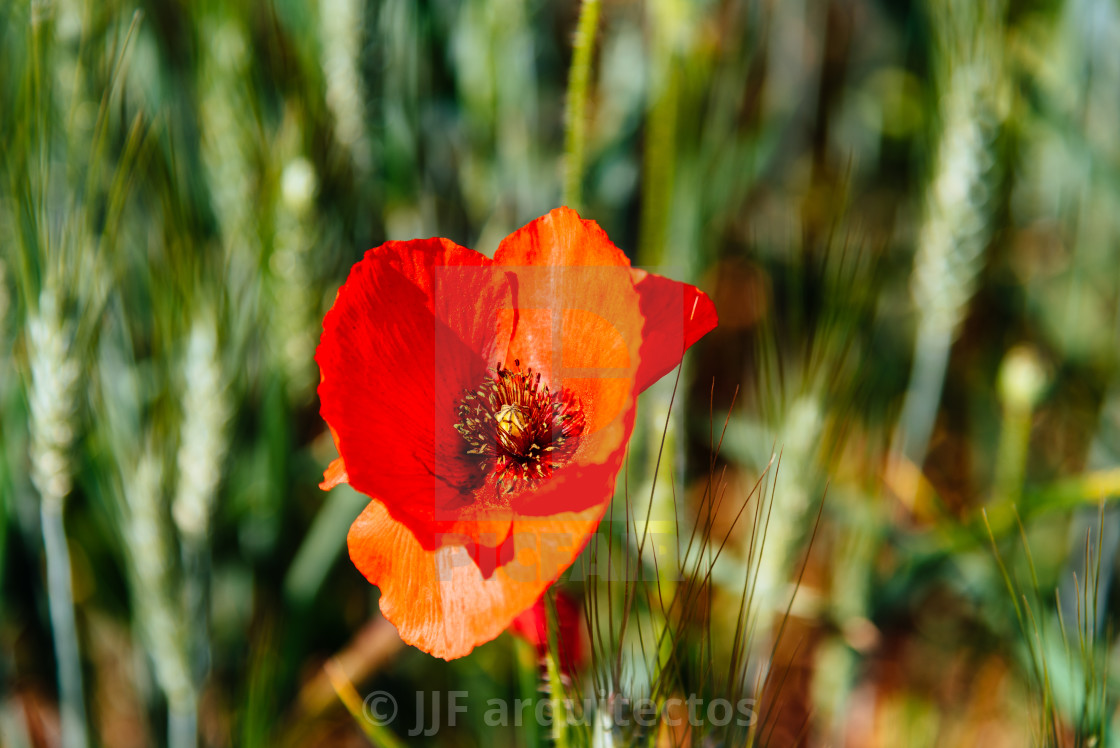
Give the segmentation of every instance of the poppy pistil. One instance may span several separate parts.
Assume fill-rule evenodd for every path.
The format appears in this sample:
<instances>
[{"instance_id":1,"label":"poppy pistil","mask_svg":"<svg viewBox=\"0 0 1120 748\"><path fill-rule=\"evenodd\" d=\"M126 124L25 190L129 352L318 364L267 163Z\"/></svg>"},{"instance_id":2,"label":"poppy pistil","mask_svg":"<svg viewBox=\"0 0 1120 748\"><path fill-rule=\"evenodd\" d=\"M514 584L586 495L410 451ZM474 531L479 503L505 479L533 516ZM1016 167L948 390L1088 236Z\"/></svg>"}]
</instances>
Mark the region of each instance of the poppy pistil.
<instances>
[{"instance_id":1,"label":"poppy pistil","mask_svg":"<svg viewBox=\"0 0 1120 748\"><path fill-rule=\"evenodd\" d=\"M458 406L459 423L454 426L466 443L468 455L477 456L481 471L493 475L500 489L509 494L524 484L543 480L569 460L585 425L585 418L578 400L563 389L553 393L530 368L523 371L515 358L513 369L504 367L500 362L476 390L465 393Z\"/></svg>"}]
</instances>

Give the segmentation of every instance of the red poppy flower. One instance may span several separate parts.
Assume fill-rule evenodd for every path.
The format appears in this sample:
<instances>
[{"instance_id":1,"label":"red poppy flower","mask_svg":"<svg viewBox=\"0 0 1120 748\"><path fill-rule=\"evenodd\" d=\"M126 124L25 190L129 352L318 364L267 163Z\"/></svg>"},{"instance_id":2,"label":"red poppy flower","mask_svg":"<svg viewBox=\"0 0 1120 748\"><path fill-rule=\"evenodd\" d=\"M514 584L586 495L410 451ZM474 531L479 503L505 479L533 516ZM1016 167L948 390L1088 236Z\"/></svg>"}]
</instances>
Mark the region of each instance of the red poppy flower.
<instances>
[{"instance_id":1,"label":"red poppy flower","mask_svg":"<svg viewBox=\"0 0 1120 748\"><path fill-rule=\"evenodd\" d=\"M443 239L390 242L369 251L353 268L326 317L316 359L321 369L321 414L329 425L340 455L324 473L324 490L344 481L373 499L348 532L348 547L353 564L381 591L380 608L407 642L444 659L458 657L501 633L568 568L594 531L611 498L633 424L636 395L677 365L686 349L717 324L711 300L695 288L635 269L594 222L582 220L573 210L560 207L504 239L492 259Z\"/></svg>"}]
</instances>

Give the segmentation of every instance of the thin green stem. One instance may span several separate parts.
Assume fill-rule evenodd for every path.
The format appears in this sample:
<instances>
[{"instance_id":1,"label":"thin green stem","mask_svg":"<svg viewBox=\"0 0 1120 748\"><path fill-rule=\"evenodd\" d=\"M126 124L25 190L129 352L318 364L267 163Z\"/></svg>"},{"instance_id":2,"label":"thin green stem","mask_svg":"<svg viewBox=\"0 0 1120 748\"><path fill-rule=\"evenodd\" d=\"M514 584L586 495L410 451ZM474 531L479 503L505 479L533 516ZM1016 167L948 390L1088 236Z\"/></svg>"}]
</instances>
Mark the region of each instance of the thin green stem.
<instances>
[{"instance_id":1,"label":"thin green stem","mask_svg":"<svg viewBox=\"0 0 1120 748\"><path fill-rule=\"evenodd\" d=\"M640 263L647 268L659 267L666 262L667 242L671 224L677 156L678 113L681 105L682 87L680 68L682 51L674 37L674 30L679 22L679 6L671 0L658 0L649 3L651 76L653 81L650 106L644 123L645 141L642 164L641 209L638 256ZM674 260L683 259L678 255Z\"/></svg>"},{"instance_id":2,"label":"thin green stem","mask_svg":"<svg viewBox=\"0 0 1120 748\"><path fill-rule=\"evenodd\" d=\"M583 0L578 22L568 83L565 152L565 180L562 203L578 211L582 201L582 183L586 137L586 109L593 51L598 25L600 0Z\"/></svg>"},{"instance_id":3,"label":"thin green stem","mask_svg":"<svg viewBox=\"0 0 1120 748\"><path fill-rule=\"evenodd\" d=\"M14 502L14 492L5 461L0 458L0 580L4 579L8 523L9 501ZM4 439L0 435L0 455L8 455ZM3 625L3 611L0 609L0 625ZM4 392L0 390L0 404L3 400ZM5 373L2 368L0 368L0 373Z\"/></svg>"},{"instance_id":4,"label":"thin green stem","mask_svg":"<svg viewBox=\"0 0 1120 748\"><path fill-rule=\"evenodd\" d=\"M560 626L554 599L549 596L546 606L548 647L547 645L546 665L549 697L551 708L551 734L552 744L558 748L567 748L568 744L567 717L565 701L566 691L560 664Z\"/></svg>"},{"instance_id":5,"label":"thin green stem","mask_svg":"<svg viewBox=\"0 0 1120 748\"><path fill-rule=\"evenodd\" d=\"M533 703L540 695L541 678L537 648L529 642L515 637L514 644L514 662L516 685L521 699L527 703ZM534 746L548 745L541 735L541 726L536 719L528 719L523 722L521 729L522 746Z\"/></svg>"}]
</instances>

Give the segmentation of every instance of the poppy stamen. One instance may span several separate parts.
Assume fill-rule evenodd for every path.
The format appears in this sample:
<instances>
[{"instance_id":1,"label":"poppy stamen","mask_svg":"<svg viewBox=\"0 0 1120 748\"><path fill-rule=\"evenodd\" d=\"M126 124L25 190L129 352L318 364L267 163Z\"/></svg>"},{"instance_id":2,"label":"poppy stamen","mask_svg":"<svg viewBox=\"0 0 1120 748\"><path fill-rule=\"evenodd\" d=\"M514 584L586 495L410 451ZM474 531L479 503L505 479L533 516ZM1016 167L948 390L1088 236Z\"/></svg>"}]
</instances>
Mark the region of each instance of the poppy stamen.
<instances>
[{"instance_id":1,"label":"poppy stamen","mask_svg":"<svg viewBox=\"0 0 1120 748\"><path fill-rule=\"evenodd\" d=\"M542 386L540 373L521 369L519 360L515 358L513 369L505 368L500 361L476 391L465 393L458 406L459 423L454 426L466 443L466 454L478 456L480 471L493 473L500 488L510 493L521 484L543 480L568 461L585 426L585 418L577 399L564 390L553 393L546 384Z\"/></svg>"}]
</instances>

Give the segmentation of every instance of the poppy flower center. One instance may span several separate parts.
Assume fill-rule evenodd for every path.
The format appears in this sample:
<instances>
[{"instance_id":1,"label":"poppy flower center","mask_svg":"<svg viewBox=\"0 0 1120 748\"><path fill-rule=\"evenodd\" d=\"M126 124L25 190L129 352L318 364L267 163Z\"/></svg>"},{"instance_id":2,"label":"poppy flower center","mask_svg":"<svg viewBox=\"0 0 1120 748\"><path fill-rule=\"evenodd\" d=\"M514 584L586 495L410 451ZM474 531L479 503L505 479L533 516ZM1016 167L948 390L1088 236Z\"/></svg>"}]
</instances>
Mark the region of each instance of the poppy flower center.
<instances>
[{"instance_id":1,"label":"poppy flower center","mask_svg":"<svg viewBox=\"0 0 1120 748\"><path fill-rule=\"evenodd\" d=\"M515 360L513 369L506 368L500 363L475 391L465 393L457 408L459 422L455 427L466 443L467 454L477 456L481 471L491 471L502 491L511 492L521 484L542 480L569 460L585 425L585 418L578 401L564 389L554 392L541 383L540 373L521 369L519 360Z\"/></svg>"}]
</instances>

